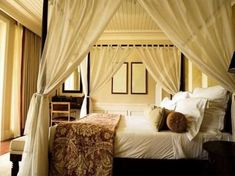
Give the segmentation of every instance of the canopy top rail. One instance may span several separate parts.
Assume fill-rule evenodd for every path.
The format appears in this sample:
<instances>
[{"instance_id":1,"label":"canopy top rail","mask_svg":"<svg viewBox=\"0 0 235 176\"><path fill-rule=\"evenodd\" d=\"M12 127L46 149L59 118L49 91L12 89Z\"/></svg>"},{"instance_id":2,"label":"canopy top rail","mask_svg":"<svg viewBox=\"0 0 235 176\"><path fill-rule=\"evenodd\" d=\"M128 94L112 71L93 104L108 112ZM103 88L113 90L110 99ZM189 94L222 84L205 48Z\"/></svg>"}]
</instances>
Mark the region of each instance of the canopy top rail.
<instances>
[{"instance_id":1,"label":"canopy top rail","mask_svg":"<svg viewBox=\"0 0 235 176\"><path fill-rule=\"evenodd\" d=\"M98 45L93 45L93 47L175 47L175 45L169 44L96 44Z\"/></svg>"}]
</instances>

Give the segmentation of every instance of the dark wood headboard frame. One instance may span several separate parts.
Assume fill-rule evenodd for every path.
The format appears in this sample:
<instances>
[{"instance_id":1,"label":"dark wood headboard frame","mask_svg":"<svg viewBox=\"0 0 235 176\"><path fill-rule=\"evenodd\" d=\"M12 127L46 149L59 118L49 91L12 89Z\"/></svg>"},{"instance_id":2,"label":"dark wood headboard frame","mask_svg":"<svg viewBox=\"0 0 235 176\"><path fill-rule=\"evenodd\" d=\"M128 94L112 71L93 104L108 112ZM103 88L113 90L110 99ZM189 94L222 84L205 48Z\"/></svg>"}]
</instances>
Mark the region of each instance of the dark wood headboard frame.
<instances>
[{"instance_id":1,"label":"dark wood headboard frame","mask_svg":"<svg viewBox=\"0 0 235 176\"><path fill-rule=\"evenodd\" d=\"M228 102L225 116L224 121L224 128L223 132L227 132L231 134L232 134L232 116L231 112L232 100L232 93L229 93L229 98Z\"/></svg>"}]
</instances>

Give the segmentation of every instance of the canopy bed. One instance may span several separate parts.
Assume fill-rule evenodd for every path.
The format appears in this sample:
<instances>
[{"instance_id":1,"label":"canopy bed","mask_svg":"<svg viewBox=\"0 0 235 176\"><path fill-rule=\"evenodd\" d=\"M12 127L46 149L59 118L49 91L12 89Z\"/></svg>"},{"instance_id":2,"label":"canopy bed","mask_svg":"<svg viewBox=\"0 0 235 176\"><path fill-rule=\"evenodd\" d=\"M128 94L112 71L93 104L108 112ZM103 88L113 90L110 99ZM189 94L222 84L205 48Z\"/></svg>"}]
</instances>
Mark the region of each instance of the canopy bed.
<instances>
[{"instance_id":1,"label":"canopy bed","mask_svg":"<svg viewBox=\"0 0 235 176\"><path fill-rule=\"evenodd\" d=\"M53 6L51 22L49 27L40 65L37 88L37 92L32 97L27 119L25 133L27 137L24 149L19 175L48 175L48 137L49 111L48 106L49 102L48 97L75 69L81 63L93 46L122 2L122 0L109 1L105 0L94 1L78 0L71 1L63 0L51 0ZM234 47L233 31L231 25L231 1L223 0L199 0L191 2L183 1L149 0L151 1L137 0L135 2L141 5L180 51L185 55L205 73L209 75L216 80L229 91L234 92L235 88L235 76L228 73L227 70ZM157 75L156 78L169 93L176 94L179 89L179 85L172 84ZM153 55L154 51L150 51L151 49L142 48L140 53L145 53L144 56L148 53L149 58L153 58L153 62L155 62ZM85 97L84 102L89 98L89 86L84 86ZM153 65L148 63L145 58L146 64ZM153 75L158 74L152 71ZM148 70L153 69L149 67Z\"/></svg>"},{"instance_id":2,"label":"canopy bed","mask_svg":"<svg viewBox=\"0 0 235 176\"><path fill-rule=\"evenodd\" d=\"M154 108L150 106L145 109L145 116L141 115L123 116L111 114L94 113L76 123L67 123L56 126L52 126L50 130L50 169L52 175L57 175L75 173L84 171L90 170L82 163L89 163L94 161L84 161L90 158L96 159L94 165L101 163L105 162L105 167L107 172L118 175L122 173L127 174L128 172L135 173L146 171L145 174L155 172L154 164L160 165L164 163L171 167L180 163L190 168L196 163L200 167L205 167L207 164L207 154L202 148L202 144L207 141L216 140L231 141L231 115L230 111L231 103L227 97L230 97L226 90L219 86L206 88L196 88L190 96L188 92L179 92L173 96L171 104L175 103L175 110L187 114L188 118L193 117L202 118L200 129L195 132L194 130L201 121L197 121L194 125L188 125L187 132L174 132L174 129L156 128L155 116L152 116L158 108ZM17 139L11 146L11 161L16 164L11 173L16 173L18 163L16 162L20 161L19 154L21 155L23 149L22 144L23 139ZM116 128L116 132L115 138L109 138L112 142L108 145L107 140L100 140L109 128L109 124L112 129ZM159 173L182 173L176 168L172 172L157 169ZM100 160L107 155L110 161L114 160L113 166L107 164L109 162ZM102 133L96 134L96 128L101 129ZM167 107L165 99L160 106ZM141 164L141 168L136 168L134 164ZM114 120L114 127L109 123ZM205 168L197 172L203 173ZM108 150L108 156L104 151ZM202 96L207 97L206 101ZM18 149L16 146L17 142L19 146ZM92 135L97 135L97 137L92 137ZM78 151L82 152L78 156ZM205 112L200 114L201 110ZM166 113L163 109L161 112ZM100 164L98 168L102 168ZM211 119L211 114L214 117ZM102 125L105 128L102 130ZM115 133L112 130L112 135ZM84 141L86 138L90 139Z\"/></svg>"}]
</instances>

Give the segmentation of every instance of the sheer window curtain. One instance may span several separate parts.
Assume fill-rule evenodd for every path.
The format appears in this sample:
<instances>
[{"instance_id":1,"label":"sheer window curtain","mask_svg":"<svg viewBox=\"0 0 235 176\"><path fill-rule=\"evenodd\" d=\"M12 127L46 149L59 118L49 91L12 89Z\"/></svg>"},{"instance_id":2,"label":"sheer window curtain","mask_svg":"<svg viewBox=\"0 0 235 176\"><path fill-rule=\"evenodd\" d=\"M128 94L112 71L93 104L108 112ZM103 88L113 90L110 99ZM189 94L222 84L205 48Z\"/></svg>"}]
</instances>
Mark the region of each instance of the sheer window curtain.
<instances>
[{"instance_id":1,"label":"sheer window curtain","mask_svg":"<svg viewBox=\"0 0 235 176\"><path fill-rule=\"evenodd\" d=\"M1 79L2 83L0 99L2 99L0 113L1 111L0 119L1 123L0 132L0 140L6 140L20 135L20 103L21 67L22 58L21 54L22 48L22 27L20 24L16 24L16 22L8 17L0 15L1 20L1 32L2 36L0 44L2 49L1 57L2 71Z\"/></svg>"},{"instance_id":2,"label":"sheer window curtain","mask_svg":"<svg viewBox=\"0 0 235 176\"><path fill-rule=\"evenodd\" d=\"M34 92L36 92L37 86L36 88L37 83L37 79L39 67L39 62L41 54L40 52L41 50L41 38L26 28L24 28L23 41L23 53L22 70L21 87L22 85L21 96L21 111L22 123L21 121L22 130L24 129L28 110L31 98Z\"/></svg>"},{"instance_id":3,"label":"sheer window curtain","mask_svg":"<svg viewBox=\"0 0 235 176\"><path fill-rule=\"evenodd\" d=\"M11 121L11 130L13 134L13 137L17 137L20 136L21 133L20 128L20 113L21 113L20 109L21 85L21 75L22 55L22 39L23 29L22 25L16 23L15 28L14 48L13 63L13 72L12 76L11 99L11 118L7 118Z\"/></svg>"},{"instance_id":4,"label":"sheer window curtain","mask_svg":"<svg viewBox=\"0 0 235 176\"><path fill-rule=\"evenodd\" d=\"M146 1L142 0L138 0L142 6L155 21L161 29L169 38L184 54L186 56L205 73L213 78L230 91L235 91L235 75L231 74L227 72L234 48L234 32L232 26L232 9L230 0L206 0L208 1L200 0L189 1L181 0L176 1L164 0L150 0Z\"/></svg>"},{"instance_id":5,"label":"sheer window curtain","mask_svg":"<svg viewBox=\"0 0 235 176\"><path fill-rule=\"evenodd\" d=\"M96 46L98 47L93 47L90 51L90 70L91 74L90 79L90 96L89 98L90 112L92 112L92 95L97 91L104 85L109 81L110 81L113 76L118 70L122 65L127 58L131 53L134 49L127 47L116 46L114 47L110 46L104 47ZM83 109L82 113L83 117L86 114ZM83 103L85 104L86 99L84 99Z\"/></svg>"},{"instance_id":6,"label":"sheer window curtain","mask_svg":"<svg viewBox=\"0 0 235 176\"><path fill-rule=\"evenodd\" d=\"M143 62L151 76L153 77L155 81L161 85L168 93L173 94L177 93L179 91L180 81L180 74L181 62L180 58L181 56L179 50L175 47L169 47L165 46L167 47L140 47L136 48Z\"/></svg>"},{"instance_id":7,"label":"sheer window curtain","mask_svg":"<svg viewBox=\"0 0 235 176\"><path fill-rule=\"evenodd\" d=\"M87 54L90 48L95 42L101 34L109 21L119 6L121 1L121 0L112 1L100 0L89 0L91 1L83 0L54 0L53 2L52 15L46 41L39 69L39 74L37 84L37 92L32 97L27 117L25 133L27 137L24 149L21 168L18 175L25 176L35 175L42 176L48 175L48 137L49 115L49 102L48 97L75 69L81 62Z\"/></svg>"}]
</instances>

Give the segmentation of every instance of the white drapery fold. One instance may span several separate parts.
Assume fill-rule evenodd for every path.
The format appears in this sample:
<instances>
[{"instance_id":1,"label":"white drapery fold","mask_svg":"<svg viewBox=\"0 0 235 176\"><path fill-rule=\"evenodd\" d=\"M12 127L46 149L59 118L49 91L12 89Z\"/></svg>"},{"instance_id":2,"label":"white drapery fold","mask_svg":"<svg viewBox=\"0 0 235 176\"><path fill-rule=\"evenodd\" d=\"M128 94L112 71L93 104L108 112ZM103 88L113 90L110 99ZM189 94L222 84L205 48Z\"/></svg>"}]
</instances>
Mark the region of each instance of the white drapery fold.
<instances>
[{"instance_id":1,"label":"white drapery fold","mask_svg":"<svg viewBox=\"0 0 235 176\"><path fill-rule=\"evenodd\" d=\"M90 52L90 60L91 66L90 64L91 71L90 92L91 97L97 90L104 85L109 81L110 81L113 76L119 69L127 58L133 51L133 49L128 47L114 46L115 47L109 46L111 47L93 47Z\"/></svg>"},{"instance_id":2,"label":"white drapery fold","mask_svg":"<svg viewBox=\"0 0 235 176\"><path fill-rule=\"evenodd\" d=\"M180 78L181 60L181 56L179 50L175 47L139 47L137 48L136 48L138 52L141 57L142 61L146 67L148 71L155 81L161 85L168 93L173 94L177 93L179 91L180 85Z\"/></svg>"},{"instance_id":3,"label":"white drapery fold","mask_svg":"<svg viewBox=\"0 0 235 176\"><path fill-rule=\"evenodd\" d=\"M128 47L114 46L115 47L110 46L104 47L96 46L98 47L93 47L90 51L90 87L89 108L91 113L92 111L92 95L97 91L104 85L109 81L110 81L113 76L118 70L122 65L123 63L131 53L133 49ZM86 115L85 110L86 99L85 97L83 103L82 108L83 106L81 117L85 116Z\"/></svg>"},{"instance_id":4,"label":"white drapery fold","mask_svg":"<svg viewBox=\"0 0 235 176\"><path fill-rule=\"evenodd\" d=\"M235 92L235 75L231 74L227 72L234 48L234 36L232 26L232 16L231 0L206 0L208 1L200 0L191 1L177 0L179 1L161 0L156 1L154 0L137 0L158 25L161 29L169 38L182 52L188 58L205 73L212 78L216 80L229 90Z\"/></svg>"},{"instance_id":5,"label":"white drapery fold","mask_svg":"<svg viewBox=\"0 0 235 176\"><path fill-rule=\"evenodd\" d=\"M101 34L109 21L119 6L121 1L119 0L114 1L98 0L100 1L92 0L89 1L85 0L54 0L53 3L52 16L42 57L39 69L39 74L37 84L37 92L32 97L27 117L25 133L27 134L27 138L24 149L22 164L18 175L25 176L34 176L32 175L44 176L48 175L48 137L49 115L49 106L48 95L54 90L70 75L86 56L90 48L95 42Z\"/></svg>"}]
</instances>

